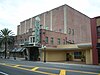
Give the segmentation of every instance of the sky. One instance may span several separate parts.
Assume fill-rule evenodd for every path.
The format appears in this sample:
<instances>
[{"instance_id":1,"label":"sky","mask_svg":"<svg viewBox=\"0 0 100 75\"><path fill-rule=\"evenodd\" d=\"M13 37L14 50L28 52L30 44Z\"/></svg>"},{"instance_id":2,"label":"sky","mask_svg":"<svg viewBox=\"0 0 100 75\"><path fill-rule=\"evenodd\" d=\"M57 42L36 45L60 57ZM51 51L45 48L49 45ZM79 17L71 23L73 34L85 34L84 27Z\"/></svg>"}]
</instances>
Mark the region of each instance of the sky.
<instances>
[{"instance_id":1,"label":"sky","mask_svg":"<svg viewBox=\"0 0 100 75\"><path fill-rule=\"evenodd\" d=\"M100 16L100 0L0 0L0 30L1 30L5 28L9 28L7 29L12 30L12 33L13 31L16 36L17 32L17 25L20 25L20 22L32 17L42 13L48 11L52 9L60 6L66 4L81 12L91 18L98 16Z\"/></svg>"}]
</instances>

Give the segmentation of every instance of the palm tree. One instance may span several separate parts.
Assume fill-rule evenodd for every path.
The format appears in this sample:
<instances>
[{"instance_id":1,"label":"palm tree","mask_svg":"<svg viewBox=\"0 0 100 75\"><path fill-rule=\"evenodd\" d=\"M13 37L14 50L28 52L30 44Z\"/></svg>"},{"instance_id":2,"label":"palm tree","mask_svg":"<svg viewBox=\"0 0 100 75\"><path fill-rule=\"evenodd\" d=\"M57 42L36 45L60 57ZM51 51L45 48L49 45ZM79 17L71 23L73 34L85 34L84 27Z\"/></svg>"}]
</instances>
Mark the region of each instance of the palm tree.
<instances>
[{"instance_id":1,"label":"palm tree","mask_svg":"<svg viewBox=\"0 0 100 75\"><path fill-rule=\"evenodd\" d=\"M3 28L5 29L0 30L0 46L4 44L5 48L4 55L5 53L5 58L6 60L7 52L7 45L10 41L11 42L12 39L14 39L10 37L13 35L11 30L7 29L8 28Z\"/></svg>"}]
</instances>

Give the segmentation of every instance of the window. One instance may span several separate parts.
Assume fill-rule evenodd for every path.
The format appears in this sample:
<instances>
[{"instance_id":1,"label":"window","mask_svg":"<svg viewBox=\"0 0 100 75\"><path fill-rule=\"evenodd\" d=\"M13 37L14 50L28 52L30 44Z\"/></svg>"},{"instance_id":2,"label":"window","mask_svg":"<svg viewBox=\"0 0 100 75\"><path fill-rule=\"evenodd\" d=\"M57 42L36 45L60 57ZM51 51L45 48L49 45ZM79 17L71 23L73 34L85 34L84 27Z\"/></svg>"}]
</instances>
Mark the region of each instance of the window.
<instances>
[{"instance_id":1,"label":"window","mask_svg":"<svg viewBox=\"0 0 100 75\"><path fill-rule=\"evenodd\" d=\"M35 42L35 37L33 37L33 42Z\"/></svg>"},{"instance_id":2,"label":"window","mask_svg":"<svg viewBox=\"0 0 100 75\"><path fill-rule=\"evenodd\" d=\"M72 40L72 44L74 44L74 40Z\"/></svg>"},{"instance_id":3,"label":"window","mask_svg":"<svg viewBox=\"0 0 100 75\"><path fill-rule=\"evenodd\" d=\"M68 34L71 34L71 28L68 29Z\"/></svg>"},{"instance_id":4,"label":"window","mask_svg":"<svg viewBox=\"0 0 100 75\"><path fill-rule=\"evenodd\" d=\"M27 39L25 37L25 41L27 41Z\"/></svg>"},{"instance_id":5,"label":"window","mask_svg":"<svg viewBox=\"0 0 100 75\"><path fill-rule=\"evenodd\" d=\"M54 44L54 39L55 38L51 37L51 44Z\"/></svg>"},{"instance_id":6,"label":"window","mask_svg":"<svg viewBox=\"0 0 100 75\"><path fill-rule=\"evenodd\" d=\"M72 29L72 35L74 35L74 29Z\"/></svg>"},{"instance_id":7,"label":"window","mask_svg":"<svg viewBox=\"0 0 100 75\"><path fill-rule=\"evenodd\" d=\"M98 26L97 29L97 35L100 36L100 26Z\"/></svg>"},{"instance_id":8,"label":"window","mask_svg":"<svg viewBox=\"0 0 100 75\"><path fill-rule=\"evenodd\" d=\"M31 36L30 41L32 44L32 38Z\"/></svg>"},{"instance_id":9,"label":"window","mask_svg":"<svg viewBox=\"0 0 100 75\"><path fill-rule=\"evenodd\" d=\"M21 38L21 44L25 43L24 42L23 38L22 40Z\"/></svg>"},{"instance_id":10,"label":"window","mask_svg":"<svg viewBox=\"0 0 100 75\"><path fill-rule=\"evenodd\" d=\"M63 39L63 43L65 46L66 43L65 39Z\"/></svg>"},{"instance_id":11,"label":"window","mask_svg":"<svg viewBox=\"0 0 100 75\"><path fill-rule=\"evenodd\" d=\"M58 38L58 45L60 45L60 38Z\"/></svg>"},{"instance_id":12,"label":"window","mask_svg":"<svg viewBox=\"0 0 100 75\"><path fill-rule=\"evenodd\" d=\"M81 56L82 52L74 52L74 58L77 59L81 59Z\"/></svg>"},{"instance_id":13,"label":"window","mask_svg":"<svg viewBox=\"0 0 100 75\"><path fill-rule=\"evenodd\" d=\"M48 30L49 28L50 27L46 26L45 29Z\"/></svg>"},{"instance_id":14,"label":"window","mask_svg":"<svg viewBox=\"0 0 100 75\"><path fill-rule=\"evenodd\" d=\"M48 43L48 37L45 38L45 43Z\"/></svg>"}]
</instances>

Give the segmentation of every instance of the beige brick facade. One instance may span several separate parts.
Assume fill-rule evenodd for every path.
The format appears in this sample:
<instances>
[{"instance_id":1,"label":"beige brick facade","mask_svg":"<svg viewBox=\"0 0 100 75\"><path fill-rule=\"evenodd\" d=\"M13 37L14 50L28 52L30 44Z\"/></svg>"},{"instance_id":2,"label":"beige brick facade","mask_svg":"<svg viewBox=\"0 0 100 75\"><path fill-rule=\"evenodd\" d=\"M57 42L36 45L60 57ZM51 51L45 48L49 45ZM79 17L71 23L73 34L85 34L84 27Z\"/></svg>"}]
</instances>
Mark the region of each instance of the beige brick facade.
<instances>
[{"instance_id":1,"label":"beige brick facade","mask_svg":"<svg viewBox=\"0 0 100 75\"><path fill-rule=\"evenodd\" d=\"M74 9L69 6L65 5L61 5L63 6L58 7L46 12L42 13L38 15L36 15L40 17L40 21L41 27L42 29L46 29L51 31L64 33L64 36L66 33L67 37L67 41L73 42L76 43L90 43L91 41L91 29L90 22L90 18L85 15ZM20 26L18 26L17 33L19 35L20 35L28 33L30 28L32 28L33 31L34 29L34 24L35 18L36 16L33 17L28 19L20 23ZM57 37L57 36L52 34L53 37Z\"/></svg>"}]
</instances>

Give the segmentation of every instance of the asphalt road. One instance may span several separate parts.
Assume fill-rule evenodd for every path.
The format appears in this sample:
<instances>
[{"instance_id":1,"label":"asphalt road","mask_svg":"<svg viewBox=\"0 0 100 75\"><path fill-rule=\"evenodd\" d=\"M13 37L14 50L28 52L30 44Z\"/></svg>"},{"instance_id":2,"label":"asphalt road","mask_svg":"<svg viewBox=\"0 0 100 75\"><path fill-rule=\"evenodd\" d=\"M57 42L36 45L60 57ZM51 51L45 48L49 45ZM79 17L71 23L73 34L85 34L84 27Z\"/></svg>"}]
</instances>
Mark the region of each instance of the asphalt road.
<instances>
[{"instance_id":1,"label":"asphalt road","mask_svg":"<svg viewBox=\"0 0 100 75\"><path fill-rule=\"evenodd\" d=\"M49 62L45 63L41 62L25 61L17 60L4 59L0 59L0 75L99 75L100 73L100 66L86 65L78 65L76 64L77 65L72 64L58 63Z\"/></svg>"}]
</instances>

